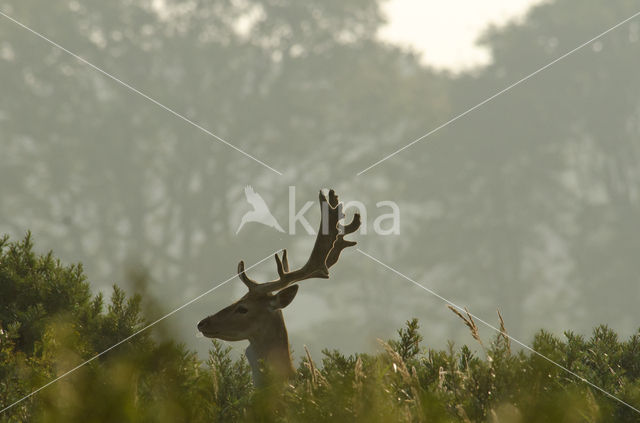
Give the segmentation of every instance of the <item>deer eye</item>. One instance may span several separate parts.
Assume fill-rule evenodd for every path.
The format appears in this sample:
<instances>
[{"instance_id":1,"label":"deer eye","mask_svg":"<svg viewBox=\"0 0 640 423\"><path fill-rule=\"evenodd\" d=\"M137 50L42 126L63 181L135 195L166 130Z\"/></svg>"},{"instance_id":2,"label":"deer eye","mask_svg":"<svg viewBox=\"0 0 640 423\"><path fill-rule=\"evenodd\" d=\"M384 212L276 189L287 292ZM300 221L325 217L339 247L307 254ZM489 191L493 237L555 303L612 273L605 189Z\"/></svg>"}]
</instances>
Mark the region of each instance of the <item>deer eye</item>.
<instances>
[{"instance_id":1,"label":"deer eye","mask_svg":"<svg viewBox=\"0 0 640 423\"><path fill-rule=\"evenodd\" d=\"M243 306L239 306L236 308L236 312L243 314L247 313L248 311L249 310L245 307Z\"/></svg>"}]
</instances>

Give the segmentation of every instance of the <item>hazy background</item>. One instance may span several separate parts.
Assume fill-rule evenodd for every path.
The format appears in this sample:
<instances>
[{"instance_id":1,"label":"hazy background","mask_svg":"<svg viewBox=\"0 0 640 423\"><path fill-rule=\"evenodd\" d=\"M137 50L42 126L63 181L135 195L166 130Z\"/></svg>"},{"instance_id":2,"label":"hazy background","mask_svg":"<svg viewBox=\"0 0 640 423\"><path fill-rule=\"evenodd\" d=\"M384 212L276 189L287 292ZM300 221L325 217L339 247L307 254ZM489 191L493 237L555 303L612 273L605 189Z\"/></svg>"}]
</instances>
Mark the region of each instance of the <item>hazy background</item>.
<instances>
[{"instance_id":1,"label":"hazy background","mask_svg":"<svg viewBox=\"0 0 640 423\"><path fill-rule=\"evenodd\" d=\"M624 336L639 327L640 167L640 18L633 20L486 105L362 175L357 172L638 11L637 1L568 0L545 2L508 1L476 2L341 1L61 0L0 1L1 10L283 172L281 177L86 66L0 16L0 231L18 239L31 229L38 250L52 250L67 263L82 261L95 291L109 292L114 282L133 290L130 273L144 268L152 275L146 293L162 303L166 313L233 275L238 260L252 264L278 248L289 247L293 267L304 263L314 239L299 228L295 237L252 223L235 235L241 216L249 209L242 189L249 183L261 194L287 230L288 185L296 185L298 209L322 187L334 187L344 200L360 200L368 206L370 227L377 216L376 201L393 200L401 207L401 236L356 236L361 248L492 323L499 307L512 336L528 342L538 328L587 332L598 323L607 323ZM316 355L324 347L350 352L375 349L375 338L388 338L407 318L419 317L427 345L442 347L448 339L469 343L468 331L442 302L354 251L347 251L333 271L331 280L304 281L297 299L284 313L297 357L306 343ZM177 338L204 352L210 343L195 338L195 322L240 298L246 288L234 280L165 321ZM254 277L266 279L276 274L272 260L251 272ZM306 215L315 227L319 212L315 207Z\"/></svg>"}]
</instances>

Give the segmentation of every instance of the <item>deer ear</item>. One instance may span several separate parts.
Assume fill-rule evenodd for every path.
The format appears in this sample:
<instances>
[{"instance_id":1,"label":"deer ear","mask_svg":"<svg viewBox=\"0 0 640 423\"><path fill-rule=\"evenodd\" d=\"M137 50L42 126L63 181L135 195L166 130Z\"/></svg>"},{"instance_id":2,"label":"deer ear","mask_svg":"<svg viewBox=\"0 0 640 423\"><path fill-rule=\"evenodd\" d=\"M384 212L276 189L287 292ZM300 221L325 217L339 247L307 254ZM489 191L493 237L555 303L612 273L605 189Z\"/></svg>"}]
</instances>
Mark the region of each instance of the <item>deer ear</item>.
<instances>
[{"instance_id":1,"label":"deer ear","mask_svg":"<svg viewBox=\"0 0 640 423\"><path fill-rule=\"evenodd\" d=\"M276 294L272 304L275 309L281 309L287 306L292 302L296 295L298 291L298 285L294 285L282 290Z\"/></svg>"}]
</instances>

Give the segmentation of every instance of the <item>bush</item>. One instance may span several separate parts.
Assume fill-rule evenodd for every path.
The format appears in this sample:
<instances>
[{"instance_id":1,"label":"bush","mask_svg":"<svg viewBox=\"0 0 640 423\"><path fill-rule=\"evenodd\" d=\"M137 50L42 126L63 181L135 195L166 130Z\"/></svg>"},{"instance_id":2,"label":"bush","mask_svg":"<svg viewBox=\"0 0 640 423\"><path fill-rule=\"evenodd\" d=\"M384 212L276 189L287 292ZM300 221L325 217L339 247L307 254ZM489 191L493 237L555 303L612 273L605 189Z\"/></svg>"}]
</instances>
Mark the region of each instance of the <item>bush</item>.
<instances>
[{"instance_id":1,"label":"bush","mask_svg":"<svg viewBox=\"0 0 640 423\"><path fill-rule=\"evenodd\" d=\"M207 360L202 361L183 345L151 339L147 330L0 414L0 422L198 421L219 422L245 421L322 422L326 421L409 422L533 422L564 421L613 422L637 421L639 414L574 377L538 355L513 350L502 317L498 316L502 331L487 342L481 339L472 316L455 311L469 328L482 353L478 355L465 345L459 348L452 344L444 351L423 347L417 318L398 331L398 339L382 342L379 353L346 356L337 351L324 351L321 366L315 364L308 353L301 360L295 378L288 383L255 391L246 359L233 359L228 348L214 340ZM64 266L50 254L35 255L29 234L22 242L10 243L6 237L0 240L0 400L2 409L145 327L140 296L129 297L115 285L107 307L101 295L91 296L81 265ZM534 336L532 347L541 353L635 407L640 404L640 332L623 341L609 328L599 325L589 339L567 331L562 339L542 330Z\"/></svg>"}]
</instances>

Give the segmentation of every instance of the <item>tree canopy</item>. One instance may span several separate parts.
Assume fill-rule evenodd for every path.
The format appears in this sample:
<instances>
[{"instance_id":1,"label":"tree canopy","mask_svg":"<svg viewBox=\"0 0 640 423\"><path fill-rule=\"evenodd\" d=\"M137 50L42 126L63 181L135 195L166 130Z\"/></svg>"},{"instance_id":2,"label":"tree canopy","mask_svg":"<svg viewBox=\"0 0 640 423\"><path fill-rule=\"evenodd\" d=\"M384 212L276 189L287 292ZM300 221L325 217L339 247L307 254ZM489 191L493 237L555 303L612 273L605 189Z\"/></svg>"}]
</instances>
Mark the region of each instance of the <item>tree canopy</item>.
<instances>
[{"instance_id":1,"label":"tree canopy","mask_svg":"<svg viewBox=\"0 0 640 423\"><path fill-rule=\"evenodd\" d=\"M102 293L129 266L139 262L151 272L155 295L167 308L176 307L234 273L233 262L258 260L276 248L288 247L295 262L297 247L307 248L313 237L282 235L254 225L234 235L244 209L243 186L253 185L283 223L289 210L287 185L296 185L298 205L322 187L334 187L346 197L364 202L374 214L377 200L396 200L402 212L400 236L360 236L361 247L486 316L499 304L517 334L530 333L541 325L558 332L567 327L583 331L603 321L630 335L637 322L617 311L634 307L638 292L637 273L638 157L638 21L628 23L357 178L355 173L636 12L633 0L611 3L558 0L537 5L522 19L488 31L480 42L492 52L491 64L457 75L426 68L413 52L381 42L376 33L385 20L377 1L326 2L272 1L78 1L42 2L26 0L5 5L5 11L49 38L285 173L280 177L7 20L0 25L0 63L4 94L0 99L0 177L2 181L0 231L16 237L31 229L45 249L54 249L65 262L81 261ZM328 309L344 309L346 314L303 317L305 330L291 335L311 345L311 336L359 351L368 341L355 341L340 321L346 317L364 332L390 333L406 319L402 309L433 322L428 328L434 336L461 339L464 331L444 323L445 306L428 307L400 281L390 280L385 269L364 265L354 258L339 277L352 283L308 286L308 291ZM194 315L203 316L229 301L235 293L223 290L207 305L194 305ZM189 333L196 316L176 320L181 333Z\"/></svg>"}]
</instances>

